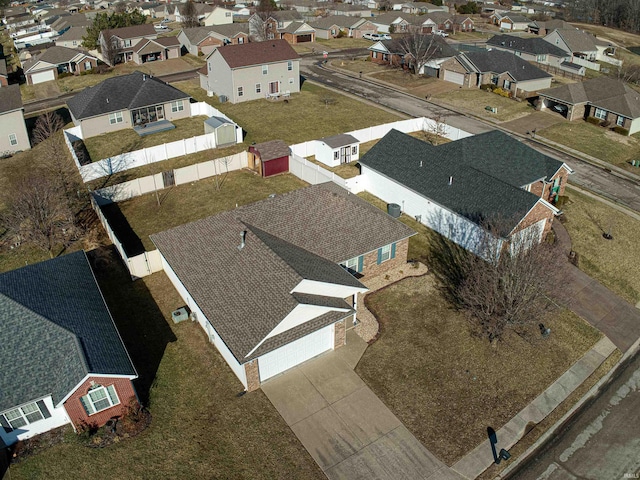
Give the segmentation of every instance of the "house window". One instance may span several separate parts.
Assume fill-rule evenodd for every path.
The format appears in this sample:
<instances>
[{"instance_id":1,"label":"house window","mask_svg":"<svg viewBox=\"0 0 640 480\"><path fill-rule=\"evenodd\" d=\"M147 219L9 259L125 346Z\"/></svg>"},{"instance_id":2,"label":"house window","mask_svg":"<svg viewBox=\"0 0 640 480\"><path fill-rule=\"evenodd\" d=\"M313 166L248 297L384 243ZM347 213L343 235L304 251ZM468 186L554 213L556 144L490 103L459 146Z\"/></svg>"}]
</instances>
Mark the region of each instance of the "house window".
<instances>
[{"instance_id":1,"label":"house window","mask_svg":"<svg viewBox=\"0 0 640 480\"><path fill-rule=\"evenodd\" d=\"M491 78L491 83L497 86L499 81L499 76L497 75L493 75Z\"/></svg>"},{"instance_id":2,"label":"house window","mask_svg":"<svg viewBox=\"0 0 640 480\"><path fill-rule=\"evenodd\" d=\"M292 85L294 84L294 78L289 78L288 83Z\"/></svg>"},{"instance_id":3,"label":"house window","mask_svg":"<svg viewBox=\"0 0 640 480\"><path fill-rule=\"evenodd\" d=\"M240 85L237 89L237 95L238 97L242 97L243 95L243 87L241 86Z\"/></svg>"},{"instance_id":4,"label":"house window","mask_svg":"<svg viewBox=\"0 0 640 480\"><path fill-rule=\"evenodd\" d=\"M516 56L521 57L521 53L520 51L516 51L515 54Z\"/></svg>"},{"instance_id":5,"label":"house window","mask_svg":"<svg viewBox=\"0 0 640 480\"><path fill-rule=\"evenodd\" d=\"M292 61L288 61L287 64L287 69L288 71L292 71L293 69L293 65Z\"/></svg>"},{"instance_id":6,"label":"house window","mask_svg":"<svg viewBox=\"0 0 640 480\"><path fill-rule=\"evenodd\" d=\"M259 83L258 82L255 86L255 90L256 94L260 94L261 92L261 84Z\"/></svg>"},{"instance_id":7,"label":"house window","mask_svg":"<svg viewBox=\"0 0 640 480\"><path fill-rule=\"evenodd\" d=\"M225 17L231 17L231 12L225 12Z\"/></svg>"},{"instance_id":8,"label":"house window","mask_svg":"<svg viewBox=\"0 0 640 480\"><path fill-rule=\"evenodd\" d=\"M511 82L509 80L505 79L503 83L503 85L505 90L509 90L511 85Z\"/></svg>"},{"instance_id":9,"label":"house window","mask_svg":"<svg viewBox=\"0 0 640 480\"><path fill-rule=\"evenodd\" d=\"M378 58L378 52L372 52L372 57L376 59Z\"/></svg>"},{"instance_id":10,"label":"house window","mask_svg":"<svg viewBox=\"0 0 640 480\"><path fill-rule=\"evenodd\" d=\"M267 75L268 73L268 65L263 65L262 68L262 75Z\"/></svg>"},{"instance_id":11,"label":"house window","mask_svg":"<svg viewBox=\"0 0 640 480\"><path fill-rule=\"evenodd\" d=\"M72 43L73 46L77 46L77 41L75 40L73 40Z\"/></svg>"},{"instance_id":12,"label":"house window","mask_svg":"<svg viewBox=\"0 0 640 480\"><path fill-rule=\"evenodd\" d=\"M601 108L596 108L594 114L595 117L599 119L604 120L606 119L607 114L606 110L600 109Z\"/></svg>"},{"instance_id":13,"label":"house window","mask_svg":"<svg viewBox=\"0 0 640 480\"><path fill-rule=\"evenodd\" d=\"M271 33L268 33L267 38L269 40L273 40L275 38L273 33L269 32Z\"/></svg>"},{"instance_id":14,"label":"house window","mask_svg":"<svg viewBox=\"0 0 640 480\"><path fill-rule=\"evenodd\" d=\"M126 39L128 40L124 40L124 47L131 47L131 45L132 43L130 39Z\"/></svg>"},{"instance_id":15,"label":"house window","mask_svg":"<svg viewBox=\"0 0 640 480\"><path fill-rule=\"evenodd\" d=\"M95 385L89 390L88 394L80 398L80 400L87 414L91 415L119 404L120 402L113 385L110 385L106 387L99 385Z\"/></svg>"},{"instance_id":16,"label":"house window","mask_svg":"<svg viewBox=\"0 0 640 480\"><path fill-rule=\"evenodd\" d=\"M616 121L616 125L622 127L624 126L624 117L620 116L618 116Z\"/></svg>"},{"instance_id":17,"label":"house window","mask_svg":"<svg viewBox=\"0 0 640 480\"><path fill-rule=\"evenodd\" d=\"M361 257L356 257L352 258L341 264L343 267L352 273L360 273L362 270L362 257L360 256Z\"/></svg>"},{"instance_id":18,"label":"house window","mask_svg":"<svg viewBox=\"0 0 640 480\"><path fill-rule=\"evenodd\" d=\"M547 60L547 55L545 54L538 54L536 57L536 61L540 63L548 61Z\"/></svg>"},{"instance_id":19,"label":"house window","mask_svg":"<svg viewBox=\"0 0 640 480\"><path fill-rule=\"evenodd\" d=\"M43 401L39 401L37 402L33 402L8 411L1 415L0 416L0 420L6 432L17 429L51 416Z\"/></svg>"},{"instance_id":20,"label":"house window","mask_svg":"<svg viewBox=\"0 0 640 480\"><path fill-rule=\"evenodd\" d=\"M338 160L340 157L340 152L338 151L334 151L334 160Z\"/></svg>"},{"instance_id":21,"label":"house window","mask_svg":"<svg viewBox=\"0 0 640 480\"><path fill-rule=\"evenodd\" d=\"M352 149L352 155L356 155L358 152L358 148L357 146L353 146Z\"/></svg>"},{"instance_id":22,"label":"house window","mask_svg":"<svg viewBox=\"0 0 640 480\"><path fill-rule=\"evenodd\" d=\"M244 44L244 37L238 37L237 42L237 44Z\"/></svg>"},{"instance_id":23,"label":"house window","mask_svg":"<svg viewBox=\"0 0 640 480\"><path fill-rule=\"evenodd\" d=\"M109 114L109 122L111 125L124 122L123 121L123 116L121 111L117 112L114 112Z\"/></svg>"},{"instance_id":24,"label":"house window","mask_svg":"<svg viewBox=\"0 0 640 480\"><path fill-rule=\"evenodd\" d=\"M18 142L17 137L15 133L11 133L8 137L9 137L9 141L11 146L14 146L18 144Z\"/></svg>"},{"instance_id":25,"label":"house window","mask_svg":"<svg viewBox=\"0 0 640 480\"><path fill-rule=\"evenodd\" d=\"M386 245L384 246L378 250L378 262L376 263L380 264L391 259L391 245Z\"/></svg>"},{"instance_id":26,"label":"house window","mask_svg":"<svg viewBox=\"0 0 640 480\"><path fill-rule=\"evenodd\" d=\"M183 111L184 109L183 101L181 100L177 101L175 101L171 103L171 111L174 113Z\"/></svg>"},{"instance_id":27,"label":"house window","mask_svg":"<svg viewBox=\"0 0 640 480\"><path fill-rule=\"evenodd\" d=\"M86 71L91 70L92 68L91 62L90 61L86 61L84 65L85 72Z\"/></svg>"}]
</instances>

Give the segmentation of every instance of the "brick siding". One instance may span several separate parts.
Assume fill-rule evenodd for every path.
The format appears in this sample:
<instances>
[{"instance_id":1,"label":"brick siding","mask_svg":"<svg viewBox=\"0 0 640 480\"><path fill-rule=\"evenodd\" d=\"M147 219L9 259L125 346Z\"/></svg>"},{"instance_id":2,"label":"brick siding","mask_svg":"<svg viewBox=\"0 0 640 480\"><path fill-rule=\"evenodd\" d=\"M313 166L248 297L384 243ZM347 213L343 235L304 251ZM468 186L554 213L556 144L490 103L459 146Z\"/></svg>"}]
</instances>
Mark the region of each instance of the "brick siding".
<instances>
[{"instance_id":1,"label":"brick siding","mask_svg":"<svg viewBox=\"0 0 640 480\"><path fill-rule=\"evenodd\" d=\"M346 335L345 320L342 320L334 324L334 349L340 348L346 344Z\"/></svg>"},{"instance_id":2,"label":"brick siding","mask_svg":"<svg viewBox=\"0 0 640 480\"><path fill-rule=\"evenodd\" d=\"M251 392L260 388L259 363L257 359L251 361L244 364L245 373L247 381L247 391Z\"/></svg>"},{"instance_id":3,"label":"brick siding","mask_svg":"<svg viewBox=\"0 0 640 480\"><path fill-rule=\"evenodd\" d=\"M362 274L364 279L368 280L373 277L384 275L387 272L401 265L406 264L407 260L409 239L405 239L396 243L396 248L395 257L384 262L379 265L377 263L378 254L376 250L365 255L364 254Z\"/></svg>"},{"instance_id":4,"label":"brick siding","mask_svg":"<svg viewBox=\"0 0 640 480\"><path fill-rule=\"evenodd\" d=\"M526 216L520 223L516 229L516 232L528 227L536 223L544 218L548 219L547 220L543 234L543 238L550 231L552 224L554 216L552 211L547 207L539 203L526 215Z\"/></svg>"},{"instance_id":5,"label":"brick siding","mask_svg":"<svg viewBox=\"0 0 640 480\"><path fill-rule=\"evenodd\" d=\"M71 421L77 429L83 423L100 427L113 417L123 415L129 405L132 398L135 399L136 395L132 384L130 380L126 378L100 377L91 377L80 386L67 400L63 405ZM106 387L110 385L114 385L116 391L120 402L119 404L101 411L92 415L87 414L81 402L80 398L86 395L90 389L95 383Z\"/></svg>"}]
</instances>

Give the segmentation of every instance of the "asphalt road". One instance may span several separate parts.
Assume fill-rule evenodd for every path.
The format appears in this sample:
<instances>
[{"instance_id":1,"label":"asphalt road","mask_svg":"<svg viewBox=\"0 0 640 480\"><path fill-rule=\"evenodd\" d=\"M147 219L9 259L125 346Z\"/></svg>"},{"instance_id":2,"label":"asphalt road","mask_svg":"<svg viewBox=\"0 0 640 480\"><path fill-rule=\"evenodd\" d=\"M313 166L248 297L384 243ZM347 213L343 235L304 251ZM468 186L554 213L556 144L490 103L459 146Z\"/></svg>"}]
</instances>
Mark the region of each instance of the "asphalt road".
<instances>
[{"instance_id":1,"label":"asphalt road","mask_svg":"<svg viewBox=\"0 0 640 480\"><path fill-rule=\"evenodd\" d=\"M636 355L629 365L620 376L612 381L595 401L570 421L568 425L531 460L508 478L512 480L622 480L626 478L640 478L640 355Z\"/></svg>"}]
</instances>

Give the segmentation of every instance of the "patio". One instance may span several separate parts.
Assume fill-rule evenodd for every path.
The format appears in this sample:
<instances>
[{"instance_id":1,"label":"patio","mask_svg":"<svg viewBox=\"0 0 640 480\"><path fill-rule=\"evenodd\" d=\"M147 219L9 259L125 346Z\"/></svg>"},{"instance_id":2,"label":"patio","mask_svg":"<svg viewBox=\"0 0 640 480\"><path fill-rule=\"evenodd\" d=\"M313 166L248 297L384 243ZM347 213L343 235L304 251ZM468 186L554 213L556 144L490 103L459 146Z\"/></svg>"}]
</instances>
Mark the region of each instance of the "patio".
<instances>
[{"instance_id":1,"label":"patio","mask_svg":"<svg viewBox=\"0 0 640 480\"><path fill-rule=\"evenodd\" d=\"M134 127L134 131L141 137L149 135L174 129L176 128L174 124L167 120L154 121L156 122L147 123Z\"/></svg>"}]
</instances>

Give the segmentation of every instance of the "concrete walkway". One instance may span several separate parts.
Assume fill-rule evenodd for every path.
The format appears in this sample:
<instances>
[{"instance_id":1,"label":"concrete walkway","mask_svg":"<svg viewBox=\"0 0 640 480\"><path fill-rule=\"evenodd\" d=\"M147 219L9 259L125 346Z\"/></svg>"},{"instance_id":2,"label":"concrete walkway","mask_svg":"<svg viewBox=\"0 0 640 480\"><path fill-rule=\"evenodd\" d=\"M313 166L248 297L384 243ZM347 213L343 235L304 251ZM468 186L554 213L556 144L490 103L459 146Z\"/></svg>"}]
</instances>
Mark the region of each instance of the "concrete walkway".
<instances>
[{"instance_id":1,"label":"concrete walkway","mask_svg":"<svg viewBox=\"0 0 640 480\"><path fill-rule=\"evenodd\" d=\"M367 386L353 370L368 345L351 329L347 335L347 345L334 351L322 355L276 377L262 385L263 391L329 479L336 480L375 479L458 480L463 479L429 452Z\"/></svg>"}]
</instances>

